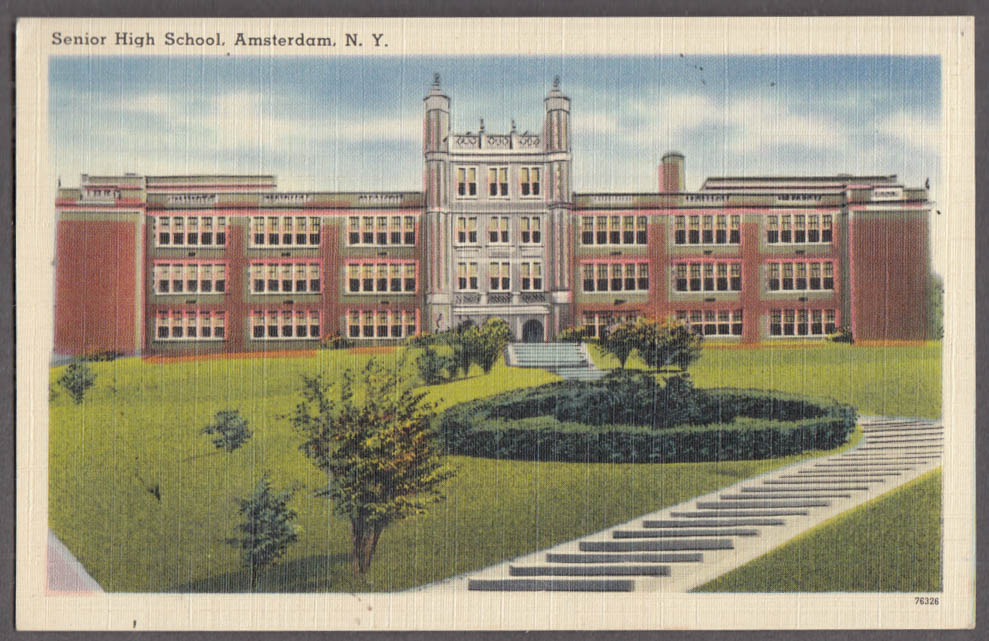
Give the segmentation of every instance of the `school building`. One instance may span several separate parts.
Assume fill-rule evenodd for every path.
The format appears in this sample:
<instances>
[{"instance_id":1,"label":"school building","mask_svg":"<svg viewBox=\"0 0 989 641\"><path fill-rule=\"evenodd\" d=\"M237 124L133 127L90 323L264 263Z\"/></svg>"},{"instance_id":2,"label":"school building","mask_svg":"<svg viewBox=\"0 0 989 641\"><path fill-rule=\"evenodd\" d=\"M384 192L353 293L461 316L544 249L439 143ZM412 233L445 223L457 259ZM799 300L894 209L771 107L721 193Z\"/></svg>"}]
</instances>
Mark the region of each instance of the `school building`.
<instances>
[{"instance_id":1,"label":"school building","mask_svg":"<svg viewBox=\"0 0 989 641\"><path fill-rule=\"evenodd\" d=\"M666 153L658 168L657 190L649 193L576 193L571 182L572 151L571 104L556 82L545 98L545 117L539 130L499 132L451 132L451 103L436 78L424 100L423 191L282 193L269 175L82 176L79 187L58 189L54 348L60 356L107 350L131 354L310 349L334 333L364 344L392 344L413 335L498 317L508 322L517 341L552 341L563 328L582 325L600 329L638 316L679 318L710 340L748 342L822 338L840 328L849 328L857 340L925 340L928 331L927 286L930 266L927 189L906 187L894 176L710 177L697 192L685 190L685 158L677 152Z\"/></svg>"}]
</instances>

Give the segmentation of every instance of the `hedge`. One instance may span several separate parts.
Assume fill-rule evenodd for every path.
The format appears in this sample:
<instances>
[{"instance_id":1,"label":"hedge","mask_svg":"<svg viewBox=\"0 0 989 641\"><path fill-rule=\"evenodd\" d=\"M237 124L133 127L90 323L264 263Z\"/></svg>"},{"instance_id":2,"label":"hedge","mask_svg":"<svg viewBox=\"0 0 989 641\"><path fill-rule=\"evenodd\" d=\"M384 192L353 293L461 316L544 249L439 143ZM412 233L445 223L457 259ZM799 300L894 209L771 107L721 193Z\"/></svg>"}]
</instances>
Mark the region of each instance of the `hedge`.
<instances>
[{"instance_id":1,"label":"hedge","mask_svg":"<svg viewBox=\"0 0 989 641\"><path fill-rule=\"evenodd\" d=\"M436 418L436 425L448 453L502 459L574 462L696 462L775 458L814 449L830 449L845 443L854 429L857 414L854 408L833 401L773 392L724 388L695 391L699 407L707 418L714 418L716 422L685 425L659 429L640 425L591 425L574 421L562 421L551 415L509 418L495 415L494 408L503 408L514 392L451 407Z\"/></svg>"}]
</instances>

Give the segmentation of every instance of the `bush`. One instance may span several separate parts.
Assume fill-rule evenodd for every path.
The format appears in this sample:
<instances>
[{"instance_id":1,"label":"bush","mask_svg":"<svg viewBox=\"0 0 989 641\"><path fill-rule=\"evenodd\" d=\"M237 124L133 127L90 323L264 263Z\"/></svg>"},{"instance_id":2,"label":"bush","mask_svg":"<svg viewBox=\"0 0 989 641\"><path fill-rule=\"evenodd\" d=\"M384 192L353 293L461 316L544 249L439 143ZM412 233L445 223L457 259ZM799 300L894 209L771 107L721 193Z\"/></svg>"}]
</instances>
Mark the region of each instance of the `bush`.
<instances>
[{"instance_id":1,"label":"bush","mask_svg":"<svg viewBox=\"0 0 989 641\"><path fill-rule=\"evenodd\" d=\"M66 370L58 380L59 384L66 389L76 404L81 403L88 389L94 385L96 375L82 360L76 360L69 364Z\"/></svg>"},{"instance_id":2,"label":"bush","mask_svg":"<svg viewBox=\"0 0 989 641\"><path fill-rule=\"evenodd\" d=\"M420 377L426 385L436 385L447 381L450 377L450 371L453 366L453 360L451 357L438 354L436 350L431 346L427 345L417 359L416 364L418 368Z\"/></svg>"},{"instance_id":3,"label":"bush","mask_svg":"<svg viewBox=\"0 0 989 641\"><path fill-rule=\"evenodd\" d=\"M216 448L231 452L239 448L251 437L252 433L249 429L247 420L239 415L238 410L221 410L216 413L212 422L200 431L205 434L215 435L212 441Z\"/></svg>"},{"instance_id":4,"label":"bush","mask_svg":"<svg viewBox=\"0 0 989 641\"><path fill-rule=\"evenodd\" d=\"M567 342L580 343L594 339L594 327L586 326L571 327L564 329L557 334L557 342Z\"/></svg>"},{"instance_id":5,"label":"bush","mask_svg":"<svg viewBox=\"0 0 989 641\"><path fill-rule=\"evenodd\" d=\"M79 360L86 362L104 362L113 361L125 354L123 352L110 350L105 350L101 351L90 351L81 356Z\"/></svg>"},{"instance_id":6,"label":"bush","mask_svg":"<svg viewBox=\"0 0 989 641\"><path fill-rule=\"evenodd\" d=\"M352 341L337 332L324 337L321 341L321 347L325 349L344 349L352 346Z\"/></svg>"},{"instance_id":7,"label":"bush","mask_svg":"<svg viewBox=\"0 0 989 641\"><path fill-rule=\"evenodd\" d=\"M672 377L665 386L655 385L652 405L663 409L663 419L645 424L631 411L593 409L593 404L614 393L620 381L604 379L605 383L557 383L503 394L455 406L435 419L448 453L504 459L583 462L691 462L772 458L797 453L810 449L830 449L845 442L855 427L856 415L854 408L831 401L774 392L734 389L694 390L685 377ZM632 402L641 410L647 404L648 388L644 385L626 392L621 402ZM673 417L685 420L679 424L672 423Z\"/></svg>"},{"instance_id":8,"label":"bush","mask_svg":"<svg viewBox=\"0 0 989 641\"><path fill-rule=\"evenodd\" d=\"M854 343L853 333L849 327L842 327L835 332L828 335L828 340L837 343L847 343L851 344Z\"/></svg>"}]
</instances>

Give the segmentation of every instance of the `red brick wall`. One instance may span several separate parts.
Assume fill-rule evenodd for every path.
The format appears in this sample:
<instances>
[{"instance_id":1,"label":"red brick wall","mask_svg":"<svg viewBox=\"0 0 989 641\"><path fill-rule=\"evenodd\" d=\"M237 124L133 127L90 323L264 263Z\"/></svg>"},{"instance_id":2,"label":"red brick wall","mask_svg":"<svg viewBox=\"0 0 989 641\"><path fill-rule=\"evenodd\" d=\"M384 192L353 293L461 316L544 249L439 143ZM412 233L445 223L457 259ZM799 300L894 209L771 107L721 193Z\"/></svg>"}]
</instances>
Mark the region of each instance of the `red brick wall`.
<instances>
[{"instance_id":1,"label":"red brick wall","mask_svg":"<svg viewBox=\"0 0 989 641\"><path fill-rule=\"evenodd\" d=\"M929 269L926 213L893 214L860 212L853 214L849 234L850 248L852 327L856 340L922 340L926 338L927 314L926 288Z\"/></svg>"},{"instance_id":2,"label":"red brick wall","mask_svg":"<svg viewBox=\"0 0 989 641\"><path fill-rule=\"evenodd\" d=\"M135 323L135 308L138 302L140 284L135 270L135 259L137 223L121 221L86 221L65 220L58 222L56 284L55 353L78 355L90 351L111 350L133 355L138 328Z\"/></svg>"}]
</instances>

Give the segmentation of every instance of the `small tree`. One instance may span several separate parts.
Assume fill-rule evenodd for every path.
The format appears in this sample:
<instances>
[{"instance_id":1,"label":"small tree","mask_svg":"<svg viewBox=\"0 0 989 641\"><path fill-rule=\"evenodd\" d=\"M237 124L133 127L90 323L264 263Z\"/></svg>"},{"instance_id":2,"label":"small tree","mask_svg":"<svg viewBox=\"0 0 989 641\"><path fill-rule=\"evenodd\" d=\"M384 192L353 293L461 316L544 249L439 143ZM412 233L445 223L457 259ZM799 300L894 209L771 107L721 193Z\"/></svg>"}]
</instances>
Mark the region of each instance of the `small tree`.
<instances>
[{"instance_id":1,"label":"small tree","mask_svg":"<svg viewBox=\"0 0 989 641\"><path fill-rule=\"evenodd\" d=\"M478 340L474 354L474 361L481 367L485 374L489 373L502 354L511 337L511 331L508 325L504 320L497 318L490 318L483 325L477 333Z\"/></svg>"},{"instance_id":2,"label":"small tree","mask_svg":"<svg viewBox=\"0 0 989 641\"><path fill-rule=\"evenodd\" d=\"M298 514L287 506L293 495L291 490L279 492L273 491L266 472L259 481L251 495L245 498L237 499L240 514L243 518L242 522L236 526L239 536L226 539L226 543L239 547L242 552L242 563L249 571L250 592L254 592L260 572L268 565L285 554L289 546L297 541L299 528L294 522Z\"/></svg>"},{"instance_id":3,"label":"small tree","mask_svg":"<svg viewBox=\"0 0 989 641\"><path fill-rule=\"evenodd\" d=\"M643 318L639 318L634 327L636 348L643 361L652 369L658 370L672 366L684 372L700 355L703 337L691 331L684 323L676 321L659 321Z\"/></svg>"},{"instance_id":4,"label":"small tree","mask_svg":"<svg viewBox=\"0 0 989 641\"><path fill-rule=\"evenodd\" d=\"M637 344L637 335L635 329L635 325L631 323L624 323L602 332L602 336L599 340L600 347L605 351L613 355L619 360L621 368L625 367L627 359L636 348Z\"/></svg>"},{"instance_id":5,"label":"small tree","mask_svg":"<svg viewBox=\"0 0 989 641\"><path fill-rule=\"evenodd\" d=\"M66 389L76 404L81 403L88 389L94 385L96 374L82 361L76 360L68 365L66 370L58 380L59 384Z\"/></svg>"},{"instance_id":6,"label":"small tree","mask_svg":"<svg viewBox=\"0 0 989 641\"><path fill-rule=\"evenodd\" d=\"M212 441L216 448L231 452L239 448L251 437L252 433L248 427L248 421L239 415L238 410L221 410L216 413L212 422L200 431L205 434L215 435Z\"/></svg>"},{"instance_id":7,"label":"small tree","mask_svg":"<svg viewBox=\"0 0 989 641\"><path fill-rule=\"evenodd\" d=\"M452 358L440 355L431 345L427 345L417 359L416 364L421 378L426 385L433 385L445 382L447 378L445 370L452 369Z\"/></svg>"},{"instance_id":8,"label":"small tree","mask_svg":"<svg viewBox=\"0 0 989 641\"><path fill-rule=\"evenodd\" d=\"M428 505L441 499L438 486L453 474L440 460L440 446L430 422L435 405L424 401L425 393L413 391L401 367L388 368L372 358L358 375L346 370L339 387L339 400L330 399L330 387L320 376L304 378L302 398L290 420L304 439L300 448L328 478L327 488L318 493L333 501L333 512L350 520L353 570L356 575L363 575L369 568L381 533L390 523L425 511Z\"/></svg>"}]
</instances>

